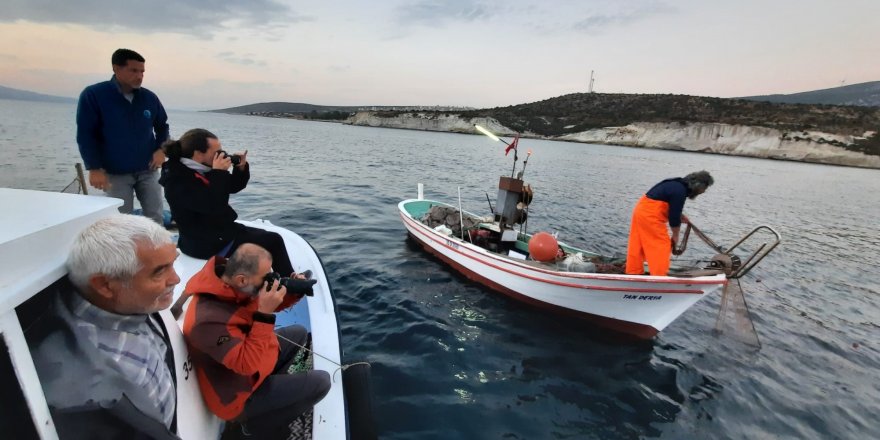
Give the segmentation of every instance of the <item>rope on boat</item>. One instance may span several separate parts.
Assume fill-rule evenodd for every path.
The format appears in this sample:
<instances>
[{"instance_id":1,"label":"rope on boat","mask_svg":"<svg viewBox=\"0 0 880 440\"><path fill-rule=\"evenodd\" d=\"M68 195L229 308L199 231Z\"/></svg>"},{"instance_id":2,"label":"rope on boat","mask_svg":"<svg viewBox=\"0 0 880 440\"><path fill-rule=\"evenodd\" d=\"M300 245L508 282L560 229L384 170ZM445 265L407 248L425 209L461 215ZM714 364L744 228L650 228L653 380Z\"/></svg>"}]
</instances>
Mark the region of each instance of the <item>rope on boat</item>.
<instances>
[{"instance_id":1,"label":"rope on boat","mask_svg":"<svg viewBox=\"0 0 880 440\"><path fill-rule=\"evenodd\" d=\"M76 178L58 192L65 193L72 185L76 184L77 185L77 189L76 194L80 194L81 192L80 186L80 182L78 178Z\"/></svg>"},{"instance_id":2,"label":"rope on boat","mask_svg":"<svg viewBox=\"0 0 880 440\"><path fill-rule=\"evenodd\" d=\"M82 164L76 162L75 167L77 173L77 177L60 191L61 193L65 193L72 185L77 184L78 186L76 194L83 194L88 195L88 192L83 171Z\"/></svg>"},{"instance_id":3,"label":"rope on boat","mask_svg":"<svg viewBox=\"0 0 880 440\"><path fill-rule=\"evenodd\" d=\"M318 356L340 367L333 371L332 378L335 383L335 374L340 371L343 371L350 367L357 365L370 365L370 362L355 362L350 364L346 364L342 365L318 353L313 350L295 342L277 333L275 333L277 337L291 343L300 348L310 352L314 355Z\"/></svg>"}]
</instances>

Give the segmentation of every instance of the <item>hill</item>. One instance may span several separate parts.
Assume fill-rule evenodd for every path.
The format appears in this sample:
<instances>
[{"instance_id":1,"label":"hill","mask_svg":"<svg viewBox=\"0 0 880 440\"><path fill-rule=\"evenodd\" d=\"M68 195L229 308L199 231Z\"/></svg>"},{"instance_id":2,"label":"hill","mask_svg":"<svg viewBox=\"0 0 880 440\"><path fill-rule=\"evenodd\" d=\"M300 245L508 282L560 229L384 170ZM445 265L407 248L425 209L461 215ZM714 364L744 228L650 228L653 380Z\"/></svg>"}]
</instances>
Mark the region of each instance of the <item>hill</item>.
<instances>
[{"instance_id":1,"label":"hill","mask_svg":"<svg viewBox=\"0 0 880 440\"><path fill-rule=\"evenodd\" d=\"M521 132L531 132L545 136L556 136L579 132L595 128L621 126L636 122L707 122L766 127L793 131L800 130L813 130L860 135L867 131L880 129L880 108L847 106L784 104L734 99L673 95L575 93L532 103L459 113L465 117L492 117L511 129Z\"/></svg>"},{"instance_id":2,"label":"hill","mask_svg":"<svg viewBox=\"0 0 880 440\"><path fill-rule=\"evenodd\" d=\"M6 99L30 101L49 102L72 103L76 103L78 99L72 98L41 94L29 91L0 86L0 99Z\"/></svg>"},{"instance_id":3,"label":"hill","mask_svg":"<svg viewBox=\"0 0 880 440\"><path fill-rule=\"evenodd\" d=\"M463 120L492 119L512 131L547 138L563 138L596 129L627 126L631 124L677 124L682 128L695 124L717 124L748 127L762 127L778 131L782 139L791 138L795 140L807 137L807 132L818 132L860 138L871 131L871 137L858 139L851 143L832 141L849 150L880 156L880 110L875 107L790 104L733 99L675 95L575 93L527 104L460 112L422 112L425 118L441 118L445 115L454 115ZM377 118L395 118L407 114L402 112L374 112Z\"/></svg>"},{"instance_id":4,"label":"hill","mask_svg":"<svg viewBox=\"0 0 880 440\"><path fill-rule=\"evenodd\" d=\"M271 117L329 120L343 120L347 119L359 111L452 111L469 110L473 108L467 107L433 106L328 106L300 103L278 102L267 102L209 111L213 112L235 114L244 114Z\"/></svg>"},{"instance_id":5,"label":"hill","mask_svg":"<svg viewBox=\"0 0 880 440\"><path fill-rule=\"evenodd\" d=\"M258 103L216 110L210 110L210 112L237 114L261 114L265 113L288 114L301 114L313 112L319 112L319 113L336 111L343 112L353 112L358 110L358 107L350 106L326 106L302 103L276 102L269 102L265 103Z\"/></svg>"},{"instance_id":6,"label":"hill","mask_svg":"<svg viewBox=\"0 0 880 440\"><path fill-rule=\"evenodd\" d=\"M781 103L820 104L869 106L880 107L880 81L868 82L826 89L790 94L780 94L744 97L740 99Z\"/></svg>"}]
</instances>

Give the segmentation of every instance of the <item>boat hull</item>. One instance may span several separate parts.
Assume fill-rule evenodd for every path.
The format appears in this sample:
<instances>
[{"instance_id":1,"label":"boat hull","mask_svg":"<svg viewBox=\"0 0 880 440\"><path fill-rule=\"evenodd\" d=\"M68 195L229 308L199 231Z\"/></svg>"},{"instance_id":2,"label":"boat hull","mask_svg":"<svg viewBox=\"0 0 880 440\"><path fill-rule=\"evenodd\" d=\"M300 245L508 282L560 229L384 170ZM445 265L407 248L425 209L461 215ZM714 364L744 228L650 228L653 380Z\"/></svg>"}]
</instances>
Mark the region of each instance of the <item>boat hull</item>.
<instances>
[{"instance_id":1,"label":"boat hull","mask_svg":"<svg viewBox=\"0 0 880 440\"><path fill-rule=\"evenodd\" d=\"M399 214L410 236L425 249L468 278L491 289L520 301L562 314L584 319L609 329L644 339L653 337L689 308L706 296L723 288L727 281L723 275L689 278L562 272L549 265L540 265L497 254L455 237L450 237L432 229L416 218L426 205L451 206L440 202L420 200L408 200L399 203ZM416 209L410 204L420 204Z\"/></svg>"}]
</instances>

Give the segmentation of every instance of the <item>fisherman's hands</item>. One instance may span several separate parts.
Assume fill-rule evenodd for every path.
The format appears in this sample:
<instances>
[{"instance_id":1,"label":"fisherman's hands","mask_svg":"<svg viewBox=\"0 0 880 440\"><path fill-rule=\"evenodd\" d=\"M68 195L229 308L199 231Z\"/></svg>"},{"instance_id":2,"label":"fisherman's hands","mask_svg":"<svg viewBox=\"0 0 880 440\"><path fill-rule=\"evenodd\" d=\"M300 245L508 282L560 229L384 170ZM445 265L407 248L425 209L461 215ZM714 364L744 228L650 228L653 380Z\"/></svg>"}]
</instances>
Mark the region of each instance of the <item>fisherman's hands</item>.
<instances>
[{"instance_id":1,"label":"fisherman's hands","mask_svg":"<svg viewBox=\"0 0 880 440\"><path fill-rule=\"evenodd\" d=\"M682 214L681 215L681 222L684 223L690 223L689 220L689 219L686 215Z\"/></svg>"},{"instance_id":2,"label":"fisherman's hands","mask_svg":"<svg viewBox=\"0 0 880 440\"><path fill-rule=\"evenodd\" d=\"M677 256L681 255L685 251L681 250L677 250L677 243L675 239L671 239L671 244L672 254Z\"/></svg>"},{"instance_id":3,"label":"fisherman's hands","mask_svg":"<svg viewBox=\"0 0 880 440\"><path fill-rule=\"evenodd\" d=\"M153 154L152 160L150 163L150 170L156 170L162 166L166 159L165 152L161 149L157 149Z\"/></svg>"},{"instance_id":4,"label":"fisherman's hands","mask_svg":"<svg viewBox=\"0 0 880 440\"><path fill-rule=\"evenodd\" d=\"M271 314L275 312L277 308L281 305L287 292L287 288L280 284L278 280L274 280L270 283L266 282L258 293L258 306L257 311L267 314Z\"/></svg>"},{"instance_id":5,"label":"fisherman's hands","mask_svg":"<svg viewBox=\"0 0 880 440\"><path fill-rule=\"evenodd\" d=\"M107 192L110 188L110 184L108 180L107 176L103 169L93 169L89 171L89 184L96 189L101 190Z\"/></svg>"}]
</instances>

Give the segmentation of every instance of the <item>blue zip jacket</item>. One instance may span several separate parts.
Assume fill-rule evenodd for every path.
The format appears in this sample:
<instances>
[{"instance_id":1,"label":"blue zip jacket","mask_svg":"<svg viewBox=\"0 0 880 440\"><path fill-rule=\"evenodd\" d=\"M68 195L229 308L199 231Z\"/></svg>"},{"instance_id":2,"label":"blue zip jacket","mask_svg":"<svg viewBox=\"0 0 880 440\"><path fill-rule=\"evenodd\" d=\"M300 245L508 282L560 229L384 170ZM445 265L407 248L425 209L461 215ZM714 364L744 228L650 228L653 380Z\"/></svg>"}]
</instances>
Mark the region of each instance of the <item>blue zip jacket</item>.
<instances>
[{"instance_id":1,"label":"blue zip jacket","mask_svg":"<svg viewBox=\"0 0 880 440\"><path fill-rule=\"evenodd\" d=\"M670 227L679 227L681 223L681 215L686 199L689 194L689 190L687 184L683 178L673 178L664 180L652 187L646 194L647 197L654 200L663 201L669 203L668 220Z\"/></svg>"},{"instance_id":2,"label":"blue zip jacket","mask_svg":"<svg viewBox=\"0 0 880 440\"><path fill-rule=\"evenodd\" d=\"M126 174L148 170L154 152L169 138L169 127L165 110L157 96L146 88L134 89L132 103L124 97L114 76L110 80L92 85L84 89L79 98L76 118L77 124L77 141L81 155L87 169L103 169L109 174Z\"/></svg>"}]
</instances>

